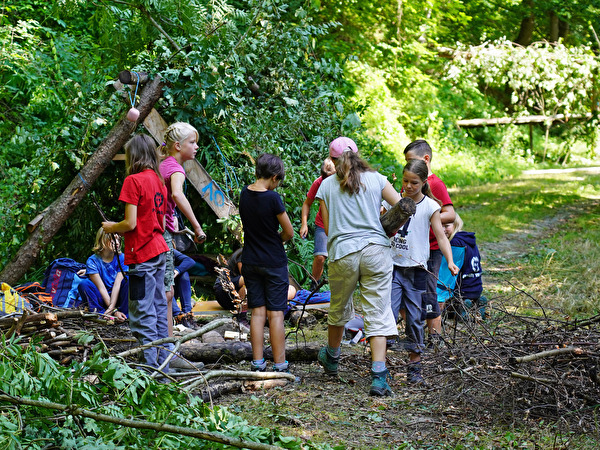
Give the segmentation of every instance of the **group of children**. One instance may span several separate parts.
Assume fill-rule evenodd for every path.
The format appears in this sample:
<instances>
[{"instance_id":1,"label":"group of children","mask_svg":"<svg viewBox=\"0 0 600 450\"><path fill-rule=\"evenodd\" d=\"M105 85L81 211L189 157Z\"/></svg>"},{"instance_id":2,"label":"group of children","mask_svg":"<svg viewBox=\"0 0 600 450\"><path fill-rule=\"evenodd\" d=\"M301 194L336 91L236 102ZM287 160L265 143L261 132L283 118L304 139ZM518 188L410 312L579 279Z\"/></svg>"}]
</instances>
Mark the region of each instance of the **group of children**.
<instances>
[{"instance_id":1,"label":"group of children","mask_svg":"<svg viewBox=\"0 0 600 450\"><path fill-rule=\"evenodd\" d=\"M371 347L371 395L391 395L386 364L387 341L396 335L398 315L404 317L409 359L407 380L411 383L423 382L419 358L424 349L424 319L431 319L430 334L439 333L439 309L436 292L439 267L444 257L451 277L458 275L449 238L455 237L451 226L456 216L445 186L430 170L431 150L425 141L415 141L406 148L401 195L386 179L359 157L357 145L348 137L339 137L329 144L330 156L325 162L303 205L300 235L306 238L309 209L315 198L319 200L312 283L317 284L322 275L325 259L329 257L330 308L328 318L328 341L317 357L327 374L337 374L344 326L354 315L353 293L358 282L365 323L365 335ZM162 163L152 138L142 134L134 136L125 146L127 173L119 198L125 205L125 218L119 222L103 222L96 239L95 252L87 261L89 281L82 285L80 292L89 305L123 320L128 316L133 334L142 345L172 335L172 306L174 278L188 268L176 269L173 235L180 227L174 214L175 206L187 217L193 228L196 242L203 243L206 237L183 192L185 177L183 162L194 158L197 150L198 133L190 124L176 122L167 129L163 146L166 151ZM232 263L236 288L246 292L247 306L251 311L250 334L252 349L251 370L264 371L268 367L264 357L264 326L268 324L275 371L286 371L284 312L287 308L289 282L287 256L283 244L294 236L294 231L281 197L275 190L286 175L283 162L278 156L264 153L256 160L255 181L242 189L239 207L244 233L244 249ZM402 196L412 198L418 208L390 241L379 220L382 204L391 208ZM162 366L172 349L164 347L144 349L145 364L154 368ZM112 234L124 234L124 255L119 254L119 242ZM469 279L475 280L482 272L469 272ZM185 311L189 302L181 300Z\"/></svg>"}]
</instances>

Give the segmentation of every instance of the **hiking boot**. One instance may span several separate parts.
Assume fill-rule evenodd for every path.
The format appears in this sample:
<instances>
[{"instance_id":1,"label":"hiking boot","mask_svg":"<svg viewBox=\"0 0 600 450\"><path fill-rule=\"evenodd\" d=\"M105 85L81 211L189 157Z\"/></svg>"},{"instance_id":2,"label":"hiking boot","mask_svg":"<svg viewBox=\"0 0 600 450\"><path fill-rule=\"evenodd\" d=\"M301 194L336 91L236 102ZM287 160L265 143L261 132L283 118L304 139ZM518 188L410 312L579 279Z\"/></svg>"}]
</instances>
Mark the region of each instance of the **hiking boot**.
<instances>
[{"instance_id":1,"label":"hiking boot","mask_svg":"<svg viewBox=\"0 0 600 450\"><path fill-rule=\"evenodd\" d=\"M257 365L253 362L255 361L251 361L250 368L251 371L260 372L265 372L266 370L267 364L266 360L263 359L263 361L261 364Z\"/></svg>"},{"instance_id":2,"label":"hiking boot","mask_svg":"<svg viewBox=\"0 0 600 450\"><path fill-rule=\"evenodd\" d=\"M186 326L184 323L185 317L186 319L186 314L182 313L174 317L175 324L180 324Z\"/></svg>"},{"instance_id":3,"label":"hiking boot","mask_svg":"<svg viewBox=\"0 0 600 450\"><path fill-rule=\"evenodd\" d=\"M418 385L424 384L424 379L422 375L422 370L421 361L416 361L418 362L413 362L408 364L407 373L407 381L409 384Z\"/></svg>"},{"instance_id":4,"label":"hiking boot","mask_svg":"<svg viewBox=\"0 0 600 450\"><path fill-rule=\"evenodd\" d=\"M196 371L201 370L205 367L203 362L192 362L180 357L176 356L170 361L169 365L170 369L178 369L184 371Z\"/></svg>"},{"instance_id":5,"label":"hiking boot","mask_svg":"<svg viewBox=\"0 0 600 450\"><path fill-rule=\"evenodd\" d=\"M380 372L375 372L371 371L372 381L370 388L369 395L374 396L393 396L394 394L386 379L391 378L388 368Z\"/></svg>"},{"instance_id":6,"label":"hiking boot","mask_svg":"<svg viewBox=\"0 0 600 450\"><path fill-rule=\"evenodd\" d=\"M338 369L339 357L335 358L331 356L327 350L327 346L321 348L318 354L318 362L323 366L325 374L335 376L338 374Z\"/></svg>"}]
</instances>

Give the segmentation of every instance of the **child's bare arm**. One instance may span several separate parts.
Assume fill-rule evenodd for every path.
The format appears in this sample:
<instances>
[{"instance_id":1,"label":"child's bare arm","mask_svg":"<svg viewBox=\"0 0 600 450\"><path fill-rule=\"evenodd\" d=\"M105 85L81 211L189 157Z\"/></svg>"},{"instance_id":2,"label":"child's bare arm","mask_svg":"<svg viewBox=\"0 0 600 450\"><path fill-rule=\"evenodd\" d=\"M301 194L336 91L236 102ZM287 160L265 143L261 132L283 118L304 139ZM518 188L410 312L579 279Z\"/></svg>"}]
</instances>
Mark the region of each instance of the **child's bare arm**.
<instances>
[{"instance_id":1,"label":"child's bare arm","mask_svg":"<svg viewBox=\"0 0 600 450\"><path fill-rule=\"evenodd\" d=\"M325 203L321 198L319 201L322 218L326 235L328 235L329 223L329 216L327 207Z\"/></svg>"},{"instance_id":2,"label":"child's bare arm","mask_svg":"<svg viewBox=\"0 0 600 450\"><path fill-rule=\"evenodd\" d=\"M308 228L308 224L307 224L311 206L314 201L315 200L308 197L304 201L302 207L301 214L301 218L302 222L299 234L301 238L305 238L307 236Z\"/></svg>"},{"instance_id":3,"label":"child's bare arm","mask_svg":"<svg viewBox=\"0 0 600 450\"><path fill-rule=\"evenodd\" d=\"M382 191L382 196L384 200L388 202L391 206L394 206L401 198L400 194L395 190L391 183L387 182L386 185Z\"/></svg>"},{"instance_id":4,"label":"child's bare arm","mask_svg":"<svg viewBox=\"0 0 600 450\"><path fill-rule=\"evenodd\" d=\"M171 175L171 193L174 201L181 212L187 217L191 224L195 235L195 241L200 244L206 240L206 235L203 231L199 222L197 219L189 202L183 191L183 187L185 179L185 175L180 172L176 172Z\"/></svg>"},{"instance_id":5,"label":"child's bare arm","mask_svg":"<svg viewBox=\"0 0 600 450\"><path fill-rule=\"evenodd\" d=\"M283 242L290 240L294 236L294 231L292 225L288 216L285 211L277 216L278 220L282 228L280 235Z\"/></svg>"},{"instance_id":6,"label":"child's bare arm","mask_svg":"<svg viewBox=\"0 0 600 450\"><path fill-rule=\"evenodd\" d=\"M122 234L131 231L136 228L137 222L137 205L126 203L125 210L125 217L123 221L119 222L113 222L109 221L105 222L102 222L102 227L106 233L117 233Z\"/></svg>"},{"instance_id":7,"label":"child's bare arm","mask_svg":"<svg viewBox=\"0 0 600 450\"><path fill-rule=\"evenodd\" d=\"M460 269L454 264L453 259L450 243L443 231L443 229L440 217L440 212L436 211L431 218L431 226L434 233L436 237L439 247L442 252L448 263L448 267L452 275L457 275Z\"/></svg>"}]
</instances>

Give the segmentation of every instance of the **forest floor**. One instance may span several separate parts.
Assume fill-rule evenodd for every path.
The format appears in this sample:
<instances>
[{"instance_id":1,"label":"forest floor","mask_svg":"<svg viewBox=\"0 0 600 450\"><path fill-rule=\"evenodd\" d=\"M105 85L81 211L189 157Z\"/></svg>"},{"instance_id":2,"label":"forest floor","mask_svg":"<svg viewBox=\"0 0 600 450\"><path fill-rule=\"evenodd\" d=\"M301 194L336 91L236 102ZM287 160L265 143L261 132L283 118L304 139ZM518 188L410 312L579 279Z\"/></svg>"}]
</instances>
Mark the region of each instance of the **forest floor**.
<instances>
[{"instance_id":1,"label":"forest floor","mask_svg":"<svg viewBox=\"0 0 600 450\"><path fill-rule=\"evenodd\" d=\"M595 321L588 327L574 327L560 315L550 318L542 311L539 319L521 315L517 305L533 300L528 291L514 285L511 279L518 278L519 260L544 237L570 226L571 220L599 206L596 199L584 204L568 205L493 244L481 247L484 272L484 292L490 301L487 321L481 321L474 313L465 320L445 319L445 343L441 347L428 350L423 357L425 385L415 387L406 383L406 352L388 350L387 364L393 377L390 384L395 393L393 397L378 398L368 396L370 381L370 357L367 345L343 346L339 378L326 377L318 363L291 362L291 371L300 381L281 388L231 394L215 399L215 404L226 406L252 423L279 429L282 434L298 436L316 443L327 443L332 447L353 449L404 448L598 448L599 432L595 409L600 401L600 391L595 369L599 334ZM322 319L305 331L307 341L325 343L327 323ZM549 360L542 358L526 364L515 363L514 358L556 349L563 356ZM298 345L305 345L302 336Z\"/></svg>"}]
</instances>

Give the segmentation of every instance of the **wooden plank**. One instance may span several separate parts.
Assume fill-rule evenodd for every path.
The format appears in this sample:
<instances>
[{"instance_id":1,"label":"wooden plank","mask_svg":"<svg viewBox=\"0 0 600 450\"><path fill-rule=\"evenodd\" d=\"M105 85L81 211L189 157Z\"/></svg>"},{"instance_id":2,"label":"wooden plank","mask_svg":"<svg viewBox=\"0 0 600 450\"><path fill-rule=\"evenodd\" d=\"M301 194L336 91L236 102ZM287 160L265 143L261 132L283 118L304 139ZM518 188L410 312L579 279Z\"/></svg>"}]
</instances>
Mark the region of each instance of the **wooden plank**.
<instances>
[{"instance_id":1,"label":"wooden plank","mask_svg":"<svg viewBox=\"0 0 600 450\"><path fill-rule=\"evenodd\" d=\"M143 123L146 128L159 145L161 145L164 141L164 135L168 125L166 122L155 109L152 109L149 115L145 119Z\"/></svg>"}]
</instances>

